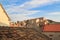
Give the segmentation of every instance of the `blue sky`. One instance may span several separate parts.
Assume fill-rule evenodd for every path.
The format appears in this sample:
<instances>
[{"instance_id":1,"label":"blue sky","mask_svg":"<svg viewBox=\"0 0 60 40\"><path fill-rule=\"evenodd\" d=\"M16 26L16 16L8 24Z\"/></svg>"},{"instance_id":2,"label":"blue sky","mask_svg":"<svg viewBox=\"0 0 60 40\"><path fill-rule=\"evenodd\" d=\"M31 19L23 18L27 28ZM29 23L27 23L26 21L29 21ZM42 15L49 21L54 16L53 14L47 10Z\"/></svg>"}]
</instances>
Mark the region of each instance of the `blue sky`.
<instances>
[{"instance_id":1,"label":"blue sky","mask_svg":"<svg viewBox=\"0 0 60 40\"><path fill-rule=\"evenodd\" d=\"M12 21L20 21L28 19L36 18L40 17L44 17L48 19L49 19L60 22L60 0L0 0L0 4L1 3L8 14Z\"/></svg>"}]
</instances>

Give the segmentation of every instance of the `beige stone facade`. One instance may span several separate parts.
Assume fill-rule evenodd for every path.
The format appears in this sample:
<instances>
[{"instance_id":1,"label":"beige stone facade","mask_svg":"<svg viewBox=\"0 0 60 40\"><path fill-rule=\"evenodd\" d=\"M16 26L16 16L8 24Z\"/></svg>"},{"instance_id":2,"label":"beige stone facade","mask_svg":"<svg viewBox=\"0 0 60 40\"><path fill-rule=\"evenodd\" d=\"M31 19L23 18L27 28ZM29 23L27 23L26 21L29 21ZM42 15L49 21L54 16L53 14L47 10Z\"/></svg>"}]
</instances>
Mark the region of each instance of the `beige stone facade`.
<instances>
[{"instance_id":1,"label":"beige stone facade","mask_svg":"<svg viewBox=\"0 0 60 40\"><path fill-rule=\"evenodd\" d=\"M9 26L10 22L10 19L4 9L0 3L0 26Z\"/></svg>"},{"instance_id":2,"label":"beige stone facade","mask_svg":"<svg viewBox=\"0 0 60 40\"><path fill-rule=\"evenodd\" d=\"M38 18L32 19L21 21L20 21L13 23L9 24L13 27L13 26L16 27L14 26L21 27L30 27L28 28L33 27L39 27L40 25L44 25L48 24L48 22L46 18L42 17Z\"/></svg>"}]
</instances>

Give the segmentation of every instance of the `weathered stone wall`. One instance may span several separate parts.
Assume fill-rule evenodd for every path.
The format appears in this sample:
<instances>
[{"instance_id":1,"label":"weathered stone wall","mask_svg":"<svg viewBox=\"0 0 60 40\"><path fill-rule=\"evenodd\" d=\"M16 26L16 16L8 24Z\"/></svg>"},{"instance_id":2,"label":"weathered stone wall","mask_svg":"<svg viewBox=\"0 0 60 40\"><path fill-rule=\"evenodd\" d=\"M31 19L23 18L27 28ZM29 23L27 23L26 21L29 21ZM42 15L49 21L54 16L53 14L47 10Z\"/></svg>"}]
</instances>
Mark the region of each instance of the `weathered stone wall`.
<instances>
[{"instance_id":1,"label":"weathered stone wall","mask_svg":"<svg viewBox=\"0 0 60 40\"><path fill-rule=\"evenodd\" d=\"M47 35L51 40L60 40L60 32L43 32L43 34Z\"/></svg>"}]
</instances>

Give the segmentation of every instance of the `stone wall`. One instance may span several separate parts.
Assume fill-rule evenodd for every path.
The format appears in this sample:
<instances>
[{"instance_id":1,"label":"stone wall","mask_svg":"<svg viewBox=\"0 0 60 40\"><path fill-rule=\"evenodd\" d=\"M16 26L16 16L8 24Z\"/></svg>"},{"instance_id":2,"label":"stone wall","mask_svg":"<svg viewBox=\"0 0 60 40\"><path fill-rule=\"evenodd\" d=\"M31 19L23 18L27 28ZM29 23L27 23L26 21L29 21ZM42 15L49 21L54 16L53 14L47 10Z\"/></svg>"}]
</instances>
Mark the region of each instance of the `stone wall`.
<instances>
[{"instance_id":1,"label":"stone wall","mask_svg":"<svg viewBox=\"0 0 60 40\"><path fill-rule=\"evenodd\" d=\"M0 3L0 26L10 26L10 19L4 9Z\"/></svg>"},{"instance_id":2,"label":"stone wall","mask_svg":"<svg viewBox=\"0 0 60 40\"><path fill-rule=\"evenodd\" d=\"M22 21L18 21L15 23L11 23L10 26L12 26L17 27L15 26L24 27L36 27L34 26L39 27L40 25L44 25L48 24L47 18L46 20L44 17L40 17L42 18L38 18L26 20Z\"/></svg>"},{"instance_id":3,"label":"stone wall","mask_svg":"<svg viewBox=\"0 0 60 40\"><path fill-rule=\"evenodd\" d=\"M47 35L51 40L60 40L60 32L43 32L43 34Z\"/></svg>"}]
</instances>

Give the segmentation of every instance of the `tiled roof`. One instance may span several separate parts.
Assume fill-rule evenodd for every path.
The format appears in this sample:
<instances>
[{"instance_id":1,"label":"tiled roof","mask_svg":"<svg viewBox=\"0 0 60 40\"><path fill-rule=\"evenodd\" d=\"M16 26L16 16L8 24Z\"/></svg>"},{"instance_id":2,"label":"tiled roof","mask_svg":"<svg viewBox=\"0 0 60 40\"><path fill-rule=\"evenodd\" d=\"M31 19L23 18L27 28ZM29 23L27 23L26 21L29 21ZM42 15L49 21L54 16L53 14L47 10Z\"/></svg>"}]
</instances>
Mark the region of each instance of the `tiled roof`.
<instances>
[{"instance_id":1,"label":"tiled roof","mask_svg":"<svg viewBox=\"0 0 60 40\"><path fill-rule=\"evenodd\" d=\"M60 32L60 24L48 24L50 25L45 25L43 29L44 32Z\"/></svg>"}]
</instances>

